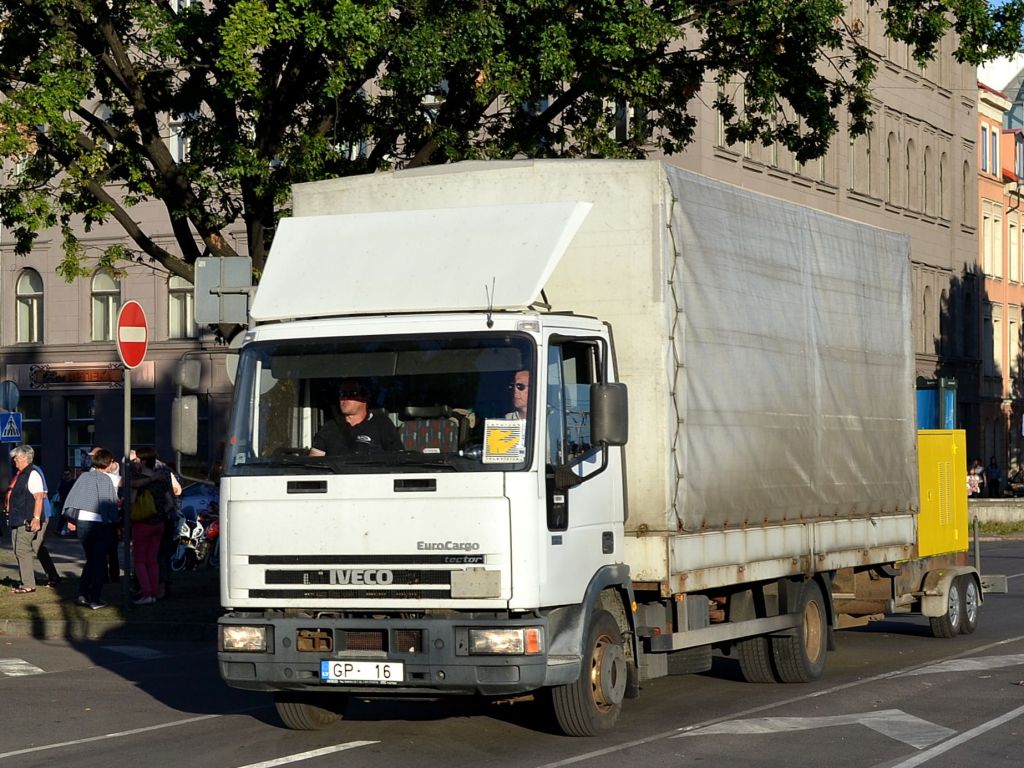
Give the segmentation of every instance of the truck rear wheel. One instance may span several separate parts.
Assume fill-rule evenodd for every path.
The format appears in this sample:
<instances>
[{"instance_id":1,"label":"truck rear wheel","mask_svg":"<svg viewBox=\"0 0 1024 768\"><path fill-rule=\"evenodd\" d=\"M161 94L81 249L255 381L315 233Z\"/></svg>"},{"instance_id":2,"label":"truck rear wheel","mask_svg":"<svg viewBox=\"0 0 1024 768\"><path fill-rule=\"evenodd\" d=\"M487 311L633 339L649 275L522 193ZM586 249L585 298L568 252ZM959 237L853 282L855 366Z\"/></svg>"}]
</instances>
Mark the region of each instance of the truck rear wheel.
<instances>
[{"instance_id":1,"label":"truck rear wheel","mask_svg":"<svg viewBox=\"0 0 1024 768\"><path fill-rule=\"evenodd\" d=\"M797 611L800 621L793 634L771 638L772 653L779 681L786 683L804 683L819 679L824 671L827 649L827 632L826 609L821 589L815 581L809 579L801 587Z\"/></svg>"},{"instance_id":2,"label":"truck rear wheel","mask_svg":"<svg viewBox=\"0 0 1024 768\"><path fill-rule=\"evenodd\" d=\"M278 715L286 727L293 730L319 730L337 722L341 717L347 702L347 697L343 695L322 695L284 691L274 693L274 704Z\"/></svg>"},{"instance_id":3,"label":"truck rear wheel","mask_svg":"<svg viewBox=\"0 0 1024 768\"><path fill-rule=\"evenodd\" d=\"M932 633L935 638L952 638L961 632L963 617L963 599L961 589L962 582L959 577L953 579L950 583L947 595L946 606L946 612L941 616L929 618Z\"/></svg>"},{"instance_id":4,"label":"truck rear wheel","mask_svg":"<svg viewBox=\"0 0 1024 768\"><path fill-rule=\"evenodd\" d=\"M972 575L966 574L959 577L961 582L962 620L960 630L961 634L970 634L974 632L978 625L980 602L980 594L978 585Z\"/></svg>"},{"instance_id":5,"label":"truck rear wheel","mask_svg":"<svg viewBox=\"0 0 1024 768\"><path fill-rule=\"evenodd\" d=\"M778 682L773 667L771 649L768 638L763 636L756 636L739 641L735 645L740 668L744 680L751 683L773 683Z\"/></svg>"},{"instance_id":6,"label":"truck rear wheel","mask_svg":"<svg viewBox=\"0 0 1024 768\"><path fill-rule=\"evenodd\" d=\"M627 684L628 672L622 635L614 619L608 612L601 610L593 613L584 648L584 654L580 677L573 683L552 688L551 699L556 719L563 733L570 736L592 736L613 728L619 715Z\"/></svg>"}]
</instances>

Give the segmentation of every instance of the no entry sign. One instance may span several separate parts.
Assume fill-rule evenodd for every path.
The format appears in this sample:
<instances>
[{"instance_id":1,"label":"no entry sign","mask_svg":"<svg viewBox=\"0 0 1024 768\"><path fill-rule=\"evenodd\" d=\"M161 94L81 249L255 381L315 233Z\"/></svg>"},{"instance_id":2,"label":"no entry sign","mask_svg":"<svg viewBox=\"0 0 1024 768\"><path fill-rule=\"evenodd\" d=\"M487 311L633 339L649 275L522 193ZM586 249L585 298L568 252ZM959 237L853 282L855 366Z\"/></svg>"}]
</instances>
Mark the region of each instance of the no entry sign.
<instances>
[{"instance_id":1,"label":"no entry sign","mask_svg":"<svg viewBox=\"0 0 1024 768\"><path fill-rule=\"evenodd\" d=\"M117 320L117 347L120 358L126 368L133 369L139 366L143 361L148 347L148 331L145 313L140 304L135 301L128 301L120 309Z\"/></svg>"}]
</instances>

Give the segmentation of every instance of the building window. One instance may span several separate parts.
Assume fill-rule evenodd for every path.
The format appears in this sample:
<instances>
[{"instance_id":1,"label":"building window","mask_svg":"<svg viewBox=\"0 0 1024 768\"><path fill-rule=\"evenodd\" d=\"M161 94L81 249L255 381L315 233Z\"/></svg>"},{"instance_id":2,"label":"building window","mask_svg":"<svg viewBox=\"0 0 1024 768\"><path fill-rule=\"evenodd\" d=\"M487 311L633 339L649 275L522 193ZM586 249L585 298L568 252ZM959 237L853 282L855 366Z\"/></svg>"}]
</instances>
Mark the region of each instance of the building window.
<instances>
[{"instance_id":1,"label":"building window","mask_svg":"<svg viewBox=\"0 0 1024 768\"><path fill-rule=\"evenodd\" d=\"M938 214L941 219L948 219L950 214L949 209L949 192L947 189L947 184L950 180L948 170L948 158L946 153L942 153L940 156L938 172L938 199L939 207Z\"/></svg>"},{"instance_id":2,"label":"building window","mask_svg":"<svg viewBox=\"0 0 1024 768\"><path fill-rule=\"evenodd\" d=\"M911 210L917 210L919 206L918 183L919 183L918 174L916 166L915 145L913 140L908 140L906 145L905 160L906 192L906 207Z\"/></svg>"},{"instance_id":3,"label":"building window","mask_svg":"<svg viewBox=\"0 0 1024 768\"><path fill-rule=\"evenodd\" d=\"M116 320L120 305L120 294L119 287L110 274L103 272L99 272L94 275L92 282L92 341L110 341L114 340Z\"/></svg>"},{"instance_id":4,"label":"building window","mask_svg":"<svg viewBox=\"0 0 1024 768\"><path fill-rule=\"evenodd\" d=\"M194 316L194 292L192 284L180 276L174 275L168 281L169 298L168 302L169 316L168 322L169 338L174 339L182 339L195 338L197 334Z\"/></svg>"},{"instance_id":5,"label":"building window","mask_svg":"<svg viewBox=\"0 0 1024 768\"><path fill-rule=\"evenodd\" d=\"M133 448L156 446L155 429L155 397L151 395L133 395L131 399L131 443Z\"/></svg>"},{"instance_id":6,"label":"building window","mask_svg":"<svg viewBox=\"0 0 1024 768\"><path fill-rule=\"evenodd\" d=\"M66 443L67 455L66 466L73 468L87 468L90 464L88 454L94 445L95 423L95 401L93 397L87 396L66 397L65 404Z\"/></svg>"},{"instance_id":7,"label":"building window","mask_svg":"<svg viewBox=\"0 0 1024 768\"><path fill-rule=\"evenodd\" d=\"M16 283L16 343L41 343L43 334L43 283L40 274L31 268L22 271Z\"/></svg>"},{"instance_id":8,"label":"building window","mask_svg":"<svg viewBox=\"0 0 1024 768\"><path fill-rule=\"evenodd\" d=\"M1007 254L1009 269L1009 279L1013 282L1019 282L1020 278L1019 261L1019 239L1018 228L1015 223L1011 222L1008 225L1008 233Z\"/></svg>"},{"instance_id":9,"label":"building window","mask_svg":"<svg viewBox=\"0 0 1024 768\"><path fill-rule=\"evenodd\" d=\"M981 126L981 169L984 173L988 171L988 130L986 126Z\"/></svg>"},{"instance_id":10,"label":"building window","mask_svg":"<svg viewBox=\"0 0 1024 768\"><path fill-rule=\"evenodd\" d=\"M897 161L896 154L897 147L896 138L894 133L889 133L887 139L885 165L886 165L886 202L895 203L897 191L895 180L895 165Z\"/></svg>"},{"instance_id":11,"label":"building window","mask_svg":"<svg viewBox=\"0 0 1024 768\"><path fill-rule=\"evenodd\" d=\"M990 153L990 170L992 174L997 177L1001 177L1001 170L999 158L999 129L993 126L990 131L991 152Z\"/></svg>"},{"instance_id":12,"label":"building window","mask_svg":"<svg viewBox=\"0 0 1024 768\"><path fill-rule=\"evenodd\" d=\"M1020 311L1018 307L1011 306L1009 309L1008 328L1009 354L1008 369L1011 382L1011 393L1013 390L1013 383L1016 379L1018 374L1021 348L1020 330L1018 320L1020 315Z\"/></svg>"},{"instance_id":13,"label":"building window","mask_svg":"<svg viewBox=\"0 0 1024 768\"><path fill-rule=\"evenodd\" d=\"M179 164L183 163L188 159L189 149L189 140L185 135L183 129L183 122L175 121L170 124L169 129L168 147L171 155L175 162Z\"/></svg>"}]
</instances>

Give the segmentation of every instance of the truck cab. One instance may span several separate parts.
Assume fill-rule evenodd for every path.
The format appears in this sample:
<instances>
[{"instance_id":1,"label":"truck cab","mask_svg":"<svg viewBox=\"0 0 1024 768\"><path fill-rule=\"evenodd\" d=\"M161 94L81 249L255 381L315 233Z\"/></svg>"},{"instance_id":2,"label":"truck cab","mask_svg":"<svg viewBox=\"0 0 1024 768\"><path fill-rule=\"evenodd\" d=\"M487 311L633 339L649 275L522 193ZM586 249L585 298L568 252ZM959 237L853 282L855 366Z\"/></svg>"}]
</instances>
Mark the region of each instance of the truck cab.
<instances>
[{"instance_id":1,"label":"truck cab","mask_svg":"<svg viewBox=\"0 0 1024 768\"><path fill-rule=\"evenodd\" d=\"M635 650L630 650L632 588L622 552L625 515L622 450L627 434L625 386L617 383L609 328L593 318L490 306L472 311L332 315L298 292L289 301L247 332L240 351L221 490L222 516L220 667L224 681L235 687L273 692L283 721L294 728L316 727L337 718L347 693L363 697L468 694L512 696L546 687L563 688L590 716L579 726L589 733L616 715L630 677L636 679ZM343 410L354 385L377 434L391 433L387 441L362 442ZM581 670L607 649L597 689ZM598 619L605 625L598 648L586 641ZM264 284L280 287L269 268ZM326 429L343 438L324 443Z\"/></svg>"}]
</instances>

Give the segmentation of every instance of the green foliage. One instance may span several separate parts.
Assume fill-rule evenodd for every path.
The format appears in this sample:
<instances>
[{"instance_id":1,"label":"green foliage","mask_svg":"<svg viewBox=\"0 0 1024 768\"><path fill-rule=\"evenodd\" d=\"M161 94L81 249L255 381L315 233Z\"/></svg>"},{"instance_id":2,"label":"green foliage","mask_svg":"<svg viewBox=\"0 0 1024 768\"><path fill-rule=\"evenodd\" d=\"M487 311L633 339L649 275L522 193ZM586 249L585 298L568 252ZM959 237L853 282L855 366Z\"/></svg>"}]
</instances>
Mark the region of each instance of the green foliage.
<instances>
[{"instance_id":1,"label":"green foliage","mask_svg":"<svg viewBox=\"0 0 1024 768\"><path fill-rule=\"evenodd\" d=\"M879 56L867 48L865 19L854 18L842 0L588 0L582 4L551 0L236 0L196 1L176 13L167 0L0 0L0 152L7 160L8 178L0 190L0 221L12 230L17 251L27 253L39 231L56 228L64 237L65 257L59 272L69 280L102 266L140 259L191 280L194 261L203 253L234 255L224 228L242 221L258 275L292 183L472 158L555 157L641 157L652 151L680 152L695 136L694 105L713 83L729 141L782 142L803 162L824 154L845 112L855 135L871 125L870 89ZM972 63L1019 49L1024 0L1011 0L992 10L984 0L864 0L871 13L881 14L891 38L908 44L919 63L932 58L943 35L956 31L956 58ZM92 253L71 233L112 219L120 223L135 246ZM154 201L164 208L176 248L167 249L139 227L133 206ZM173 127L188 144L185 160L172 155L168 144Z\"/></svg>"}]
</instances>

